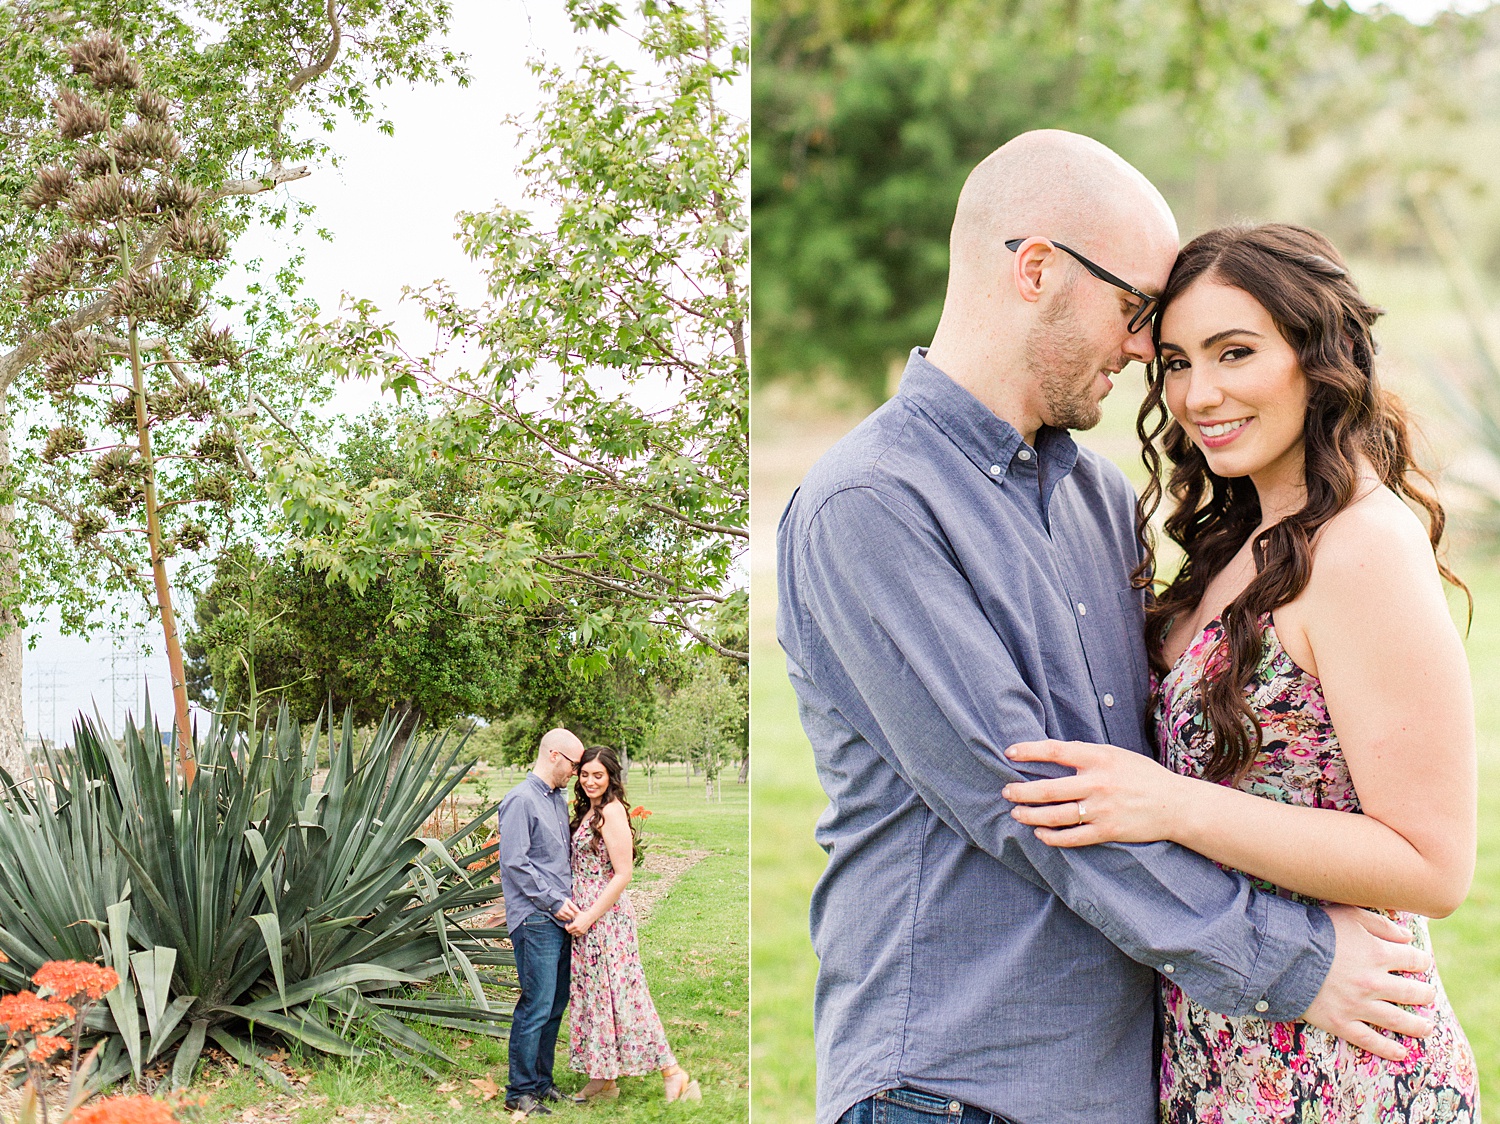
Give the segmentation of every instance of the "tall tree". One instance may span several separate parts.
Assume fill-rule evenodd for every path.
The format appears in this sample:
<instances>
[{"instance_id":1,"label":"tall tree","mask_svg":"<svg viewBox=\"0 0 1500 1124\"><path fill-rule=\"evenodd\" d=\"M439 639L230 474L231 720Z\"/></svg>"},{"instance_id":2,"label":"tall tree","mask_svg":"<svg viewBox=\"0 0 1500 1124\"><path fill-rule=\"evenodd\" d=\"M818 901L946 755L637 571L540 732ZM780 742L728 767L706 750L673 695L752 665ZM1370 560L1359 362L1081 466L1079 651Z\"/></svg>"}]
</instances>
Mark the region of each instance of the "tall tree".
<instances>
[{"instance_id":1,"label":"tall tree","mask_svg":"<svg viewBox=\"0 0 1500 1124\"><path fill-rule=\"evenodd\" d=\"M275 188L310 174L311 163L330 154L323 136L344 111L366 120L374 116L371 88L392 80L431 81L456 70L457 58L432 42L449 20L446 0L358 3L323 0L226 4L213 0L22 0L0 7L0 102L5 172L0 181L0 267L7 279L0 296L0 608L0 764L20 768L22 630L48 604L59 608L65 629L83 632L99 620L114 593L140 588L141 574L115 558L109 538L80 533L75 507L43 503L34 478L55 426L34 427L17 445L12 416L49 401L45 357L57 354L58 329L98 334L120 311L109 292L73 302L59 323L55 304L40 308L22 299L21 276L41 264L73 218L73 206L29 209L22 200L43 167L55 166L80 144L53 129L59 98L65 106L78 95L64 50L102 32L118 36L139 64L139 81L159 95L181 145L174 178L199 197L199 219L220 229L229 248L254 221L299 225L302 211ZM289 322L288 302L297 285L297 258L255 283L243 305L219 296L220 312L237 320L247 358L239 377L241 426L306 393L280 335ZM119 258L138 273L159 271L172 223L139 221L117 241ZM222 260L190 271L200 293L228 267ZM103 145L84 144L101 152L115 151L113 136Z\"/></svg>"},{"instance_id":2,"label":"tall tree","mask_svg":"<svg viewBox=\"0 0 1500 1124\"><path fill-rule=\"evenodd\" d=\"M271 483L311 565L357 588L391 570L436 566L461 605L473 612L505 612L516 606L553 606L568 619L575 671L598 672L611 657L646 660L675 650L666 628L743 661L747 653L722 645L705 625L716 614L745 615L743 553L748 540L747 245L742 201L748 154L746 122L725 108L726 91L746 63L747 45L727 32L721 10L705 1L690 7L643 0L627 30L613 4L569 0L574 24L628 32L651 62L642 73L591 50L570 67L535 66L545 103L531 123L516 122L528 146L520 167L541 217L506 208L461 217L461 244L487 271L488 299L469 308L442 282L414 295L442 337L433 353L410 352L371 304L356 301L345 317L308 327L305 344L314 360L344 375L378 378L387 389L420 392L431 414L405 424L396 439L409 456L462 466L480 485L457 510L434 510L391 480L355 489L329 471L325 460L284 442Z\"/></svg>"},{"instance_id":3,"label":"tall tree","mask_svg":"<svg viewBox=\"0 0 1500 1124\"><path fill-rule=\"evenodd\" d=\"M229 332L212 328L204 312L200 263L223 259L229 247L221 227L203 217L203 196L182 176L183 155L166 100L142 84L139 65L116 36L99 32L69 49L72 71L84 89L63 86L55 102L59 138L81 142L59 162L42 168L21 199L29 206L63 212L67 220L54 240L33 260L20 282L30 312L54 325L43 352L44 379L59 424L49 429L39 471L20 495L71 527L73 544L120 567L126 581L137 580L143 567L151 573L146 603L161 622L171 679L179 760L189 784L194 772L187 690L167 558L208 544L207 513L223 515L233 508L234 474L255 476L228 411L211 385L209 372L221 371L219 381L239 366L240 351ZM101 321L81 330L73 327L76 312L102 298L109 304ZM143 263L133 259L143 247L156 254Z\"/></svg>"},{"instance_id":4,"label":"tall tree","mask_svg":"<svg viewBox=\"0 0 1500 1124\"><path fill-rule=\"evenodd\" d=\"M704 772L706 799L714 799L722 763L742 750L740 739L744 716L748 711L747 683L743 677L733 678L718 658L701 659L689 678L677 688L663 708L650 736L654 754L660 758L685 760L699 766Z\"/></svg>"}]
</instances>

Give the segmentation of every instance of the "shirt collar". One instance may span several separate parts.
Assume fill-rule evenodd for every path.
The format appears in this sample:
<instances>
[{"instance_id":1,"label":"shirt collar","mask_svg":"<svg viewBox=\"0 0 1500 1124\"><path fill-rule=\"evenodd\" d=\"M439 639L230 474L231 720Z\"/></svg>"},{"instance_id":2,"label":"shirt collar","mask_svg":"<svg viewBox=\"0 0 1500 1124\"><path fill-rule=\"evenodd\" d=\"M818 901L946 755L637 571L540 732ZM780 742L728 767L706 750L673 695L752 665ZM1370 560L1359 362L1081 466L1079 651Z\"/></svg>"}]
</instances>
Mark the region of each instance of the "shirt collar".
<instances>
[{"instance_id":1,"label":"shirt collar","mask_svg":"<svg viewBox=\"0 0 1500 1124\"><path fill-rule=\"evenodd\" d=\"M1002 485L1024 444L1018 431L927 359L925 347L913 348L901 380L897 395L908 399L933 421L980 471ZM1053 485L1071 472L1078 458L1078 447L1067 431L1044 425L1038 432L1035 451L1044 480Z\"/></svg>"},{"instance_id":2,"label":"shirt collar","mask_svg":"<svg viewBox=\"0 0 1500 1124\"><path fill-rule=\"evenodd\" d=\"M550 795L556 793L562 786L555 787L551 785L534 770L528 773L528 778L535 781L542 791Z\"/></svg>"}]
</instances>

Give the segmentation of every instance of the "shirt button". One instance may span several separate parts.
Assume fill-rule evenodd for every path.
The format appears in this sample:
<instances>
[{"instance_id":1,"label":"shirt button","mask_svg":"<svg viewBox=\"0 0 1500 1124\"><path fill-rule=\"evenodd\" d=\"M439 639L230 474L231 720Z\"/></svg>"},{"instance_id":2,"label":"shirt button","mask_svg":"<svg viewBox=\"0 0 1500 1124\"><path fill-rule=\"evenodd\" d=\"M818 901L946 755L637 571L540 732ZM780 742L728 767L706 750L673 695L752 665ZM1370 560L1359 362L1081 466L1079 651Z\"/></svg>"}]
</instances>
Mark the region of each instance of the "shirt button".
<instances>
[{"instance_id":1,"label":"shirt button","mask_svg":"<svg viewBox=\"0 0 1500 1124\"><path fill-rule=\"evenodd\" d=\"M955 1114L960 1113L963 1107L961 1102L956 1101L950 1101L948 1107L948 1111Z\"/></svg>"},{"instance_id":2,"label":"shirt button","mask_svg":"<svg viewBox=\"0 0 1500 1124\"><path fill-rule=\"evenodd\" d=\"M997 464L992 464L989 468L989 473L993 476L999 476L1003 471L1001 466Z\"/></svg>"},{"instance_id":3,"label":"shirt button","mask_svg":"<svg viewBox=\"0 0 1500 1124\"><path fill-rule=\"evenodd\" d=\"M1106 707L1113 707L1115 702L1113 695L1107 692L1103 697L1103 701Z\"/></svg>"},{"instance_id":4,"label":"shirt button","mask_svg":"<svg viewBox=\"0 0 1500 1124\"><path fill-rule=\"evenodd\" d=\"M1175 972L1175 965L1168 963L1162 966L1162 971L1167 974L1171 974Z\"/></svg>"},{"instance_id":5,"label":"shirt button","mask_svg":"<svg viewBox=\"0 0 1500 1124\"><path fill-rule=\"evenodd\" d=\"M1078 614L1081 616L1085 616L1087 612L1086 604L1079 602L1076 607Z\"/></svg>"},{"instance_id":6,"label":"shirt button","mask_svg":"<svg viewBox=\"0 0 1500 1124\"><path fill-rule=\"evenodd\" d=\"M1022 448L1017 455L1020 460L1025 461L1029 461L1031 458L1031 452L1027 448Z\"/></svg>"},{"instance_id":7,"label":"shirt button","mask_svg":"<svg viewBox=\"0 0 1500 1124\"><path fill-rule=\"evenodd\" d=\"M1269 1008L1268 1002L1264 1000L1259 1000L1254 1006L1255 1011L1262 1013L1266 1012Z\"/></svg>"}]
</instances>

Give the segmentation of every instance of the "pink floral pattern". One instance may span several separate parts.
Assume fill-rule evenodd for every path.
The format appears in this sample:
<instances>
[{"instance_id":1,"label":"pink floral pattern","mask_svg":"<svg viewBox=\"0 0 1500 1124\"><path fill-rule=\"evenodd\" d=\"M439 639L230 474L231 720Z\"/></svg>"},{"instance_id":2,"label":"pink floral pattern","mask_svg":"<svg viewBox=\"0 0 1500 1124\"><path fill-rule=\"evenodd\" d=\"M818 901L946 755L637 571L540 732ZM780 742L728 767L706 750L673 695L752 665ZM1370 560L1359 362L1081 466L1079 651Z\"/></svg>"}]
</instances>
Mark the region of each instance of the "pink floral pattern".
<instances>
[{"instance_id":1,"label":"pink floral pattern","mask_svg":"<svg viewBox=\"0 0 1500 1124\"><path fill-rule=\"evenodd\" d=\"M1404 1063L1388 1062L1306 1023L1273 1023L1253 1017L1226 1017L1197 1005L1168 980L1161 980L1165 1019L1160 1089L1162 1122L1172 1124L1480 1124L1479 1089L1474 1057L1435 971L1427 978L1439 989L1435 1006L1422 1009L1437 1025L1426 1040L1404 1039L1409 1051ZM1269 615L1263 618L1264 656L1246 692L1263 728L1263 746L1239 788L1263 797L1304 806L1359 812L1361 807L1325 704L1320 682L1295 664L1280 643ZM1198 687L1223 635L1217 618L1197 636L1163 680L1154 717L1163 764L1181 774L1201 777L1212 742ZM1426 918L1390 911L1386 915L1410 929L1416 946L1431 950ZM1313 900L1256 879L1260 888L1297 900Z\"/></svg>"},{"instance_id":2,"label":"pink floral pattern","mask_svg":"<svg viewBox=\"0 0 1500 1124\"><path fill-rule=\"evenodd\" d=\"M626 893L595 922L583 937L573 939L570 994L570 1065L572 1069L600 1079L644 1075L676 1064L647 986L639 956L635 917ZM583 911L597 901L614 872L606 850L597 842L586 818L572 838L573 902Z\"/></svg>"}]
</instances>

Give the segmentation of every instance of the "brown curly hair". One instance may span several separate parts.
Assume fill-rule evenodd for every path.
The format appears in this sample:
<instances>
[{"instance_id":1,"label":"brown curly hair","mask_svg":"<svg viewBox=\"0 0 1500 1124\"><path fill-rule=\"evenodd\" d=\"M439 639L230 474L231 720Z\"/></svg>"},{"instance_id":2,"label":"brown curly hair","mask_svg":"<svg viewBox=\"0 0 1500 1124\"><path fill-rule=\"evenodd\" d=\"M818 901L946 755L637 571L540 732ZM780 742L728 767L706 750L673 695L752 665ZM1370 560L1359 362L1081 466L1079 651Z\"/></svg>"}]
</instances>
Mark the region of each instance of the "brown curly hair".
<instances>
[{"instance_id":1,"label":"brown curly hair","mask_svg":"<svg viewBox=\"0 0 1500 1124\"><path fill-rule=\"evenodd\" d=\"M1362 298L1336 250L1323 235L1306 227L1276 224L1226 226L1198 236L1180 252L1161 297L1162 309L1203 276L1246 292L1264 307L1295 352L1310 389L1303 430L1307 498L1302 508L1260 534L1252 546L1256 576L1222 611L1223 634L1202 685L1204 709L1215 739L1204 776L1217 782L1240 778L1261 747L1262 729L1244 694L1262 655L1261 616L1299 596L1311 577L1315 533L1356 499L1361 457L1368 460L1384 485L1426 512L1430 542L1437 554L1445 526L1445 512L1434 495L1432 478L1412 461L1410 425L1400 401L1377 385L1371 327L1383 311ZM1136 424L1149 479L1137 505L1137 530L1146 551L1133 583L1151 589L1156 547L1150 521L1162 499L1161 451L1172 466L1165 488L1177 503L1163 529L1186 555L1178 573L1154 598L1147 594L1146 641L1151 666L1160 678L1168 671L1162 649L1171 621L1199 606L1211 580L1232 560L1262 521L1258 494L1249 478L1224 478L1211 471L1202 452L1169 414L1164 402L1165 363L1159 352L1161 315L1152 329L1158 356L1148 368L1148 388ZM1468 589L1438 558L1441 575L1468 595Z\"/></svg>"},{"instance_id":2,"label":"brown curly hair","mask_svg":"<svg viewBox=\"0 0 1500 1124\"><path fill-rule=\"evenodd\" d=\"M633 857L638 862L641 856L636 823L629 815L629 807L623 780L623 772L617 753L609 746L595 745L586 748L578 763L580 777L583 765L597 761L607 772L608 784L601 803L601 808L613 801L618 801L626 810L631 832ZM591 801L584 791L580 782L575 781L575 793L569 831L575 834L591 810ZM602 816L595 816L590 825L594 848L602 851L604 847L602 832Z\"/></svg>"}]
</instances>

